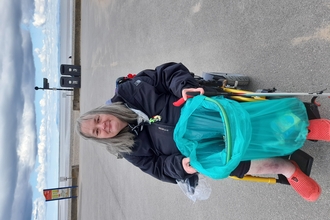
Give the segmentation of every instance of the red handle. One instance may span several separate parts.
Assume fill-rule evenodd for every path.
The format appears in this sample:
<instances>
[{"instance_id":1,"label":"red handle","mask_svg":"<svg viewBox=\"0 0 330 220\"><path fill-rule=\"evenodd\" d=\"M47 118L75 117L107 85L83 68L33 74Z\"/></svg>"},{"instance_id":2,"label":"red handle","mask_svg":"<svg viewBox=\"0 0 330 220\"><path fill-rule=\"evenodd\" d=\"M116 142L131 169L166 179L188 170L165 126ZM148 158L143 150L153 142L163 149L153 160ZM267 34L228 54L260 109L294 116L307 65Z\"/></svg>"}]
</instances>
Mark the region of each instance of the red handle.
<instances>
[{"instance_id":1,"label":"red handle","mask_svg":"<svg viewBox=\"0 0 330 220\"><path fill-rule=\"evenodd\" d=\"M173 103L174 106L177 107L178 107L184 104L185 102L186 101L182 98L180 98L180 99L174 102Z\"/></svg>"},{"instance_id":2,"label":"red handle","mask_svg":"<svg viewBox=\"0 0 330 220\"><path fill-rule=\"evenodd\" d=\"M182 98L180 98L180 99L174 102L173 103L174 106L178 107L184 104L185 102L186 101ZM187 98L191 98L194 96L187 96Z\"/></svg>"}]
</instances>

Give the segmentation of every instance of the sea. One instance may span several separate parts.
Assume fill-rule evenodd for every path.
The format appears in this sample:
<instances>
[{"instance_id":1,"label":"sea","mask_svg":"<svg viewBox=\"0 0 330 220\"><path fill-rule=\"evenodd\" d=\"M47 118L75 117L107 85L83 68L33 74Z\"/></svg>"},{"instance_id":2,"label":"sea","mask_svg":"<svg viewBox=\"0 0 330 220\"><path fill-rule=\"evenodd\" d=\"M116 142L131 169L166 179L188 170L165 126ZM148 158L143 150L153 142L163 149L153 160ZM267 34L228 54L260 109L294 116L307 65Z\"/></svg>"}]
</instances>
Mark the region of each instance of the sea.
<instances>
[{"instance_id":1,"label":"sea","mask_svg":"<svg viewBox=\"0 0 330 220\"><path fill-rule=\"evenodd\" d=\"M71 182L70 175L71 171L70 164L70 157L71 131L71 118L72 106L73 92L69 91L61 91L58 97L59 99L59 164L59 187L70 186ZM60 23L59 28L59 60L60 64L73 64L74 59L73 54L73 18L74 0L60 0L59 15L60 15L59 19ZM68 212L69 200L58 200L58 219L61 220L68 219L69 214ZM61 181L60 178L68 178L68 180Z\"/></svg>"}]
</instances>

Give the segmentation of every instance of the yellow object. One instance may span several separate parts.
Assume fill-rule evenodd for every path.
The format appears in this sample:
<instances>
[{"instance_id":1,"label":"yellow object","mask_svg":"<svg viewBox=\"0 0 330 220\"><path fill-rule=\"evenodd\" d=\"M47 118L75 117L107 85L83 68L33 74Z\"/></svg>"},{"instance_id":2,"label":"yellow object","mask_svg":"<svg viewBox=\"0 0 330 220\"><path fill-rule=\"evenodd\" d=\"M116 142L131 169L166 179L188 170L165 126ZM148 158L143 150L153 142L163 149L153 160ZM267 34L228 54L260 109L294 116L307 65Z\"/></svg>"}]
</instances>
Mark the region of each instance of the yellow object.
<instances>
[{"instance_id":1,"label":"yellow object","mask_svg":"<svg viewBox=\"0 0 330 220\"><path fill-rule=\"evenodd\" d=\"M236 96L234 94L231 98L238 101L242 101L247 102L256 101L267 100L266 97L256 96L249 97L239 96L240 95ZM226 92L236 94L236 93L241 94L241 93L246 94L253 94L254 92L243 90L234 89L230 88L222 87L223 91Z\"/></svg>"},{"instance_id":2,"label":"yellow object","mask_svg":"<svg viewBox=\"0 0 330 220\"><path fill-rule=\"evenodd\" d=\"M272 184L276 184L276 178L268 177L262 177L246 175L246 176L242 177L244 178L239 178L234 176L230 176L230 178L237 180L246 181L256 182L260 182Z\"/></svg>"}]
</instances>

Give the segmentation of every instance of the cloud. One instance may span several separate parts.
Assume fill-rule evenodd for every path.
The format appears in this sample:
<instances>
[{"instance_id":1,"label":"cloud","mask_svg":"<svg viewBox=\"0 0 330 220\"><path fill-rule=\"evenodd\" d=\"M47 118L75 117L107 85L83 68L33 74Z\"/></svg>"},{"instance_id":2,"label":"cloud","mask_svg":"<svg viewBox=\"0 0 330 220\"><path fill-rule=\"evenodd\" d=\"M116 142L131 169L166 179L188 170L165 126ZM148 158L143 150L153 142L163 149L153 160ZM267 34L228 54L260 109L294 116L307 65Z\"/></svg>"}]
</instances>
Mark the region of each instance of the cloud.
<instances>
[{"instance_id":1,"label":"cloud","mask_svg":"<svg viewBox=\"0 0 330 220\"><path fill-rule=\"evenodd\" d=\"M1 177L0 188L5 189L0 195L0 219L30 219L32 211L32 188L29 182L29 179L35 163L36 151L36 129L35 124L34 93L35 69L33 59L32 42L29 32L21 28L22 23L26 23L30 13L31 5L33 6L33 1L26 0L18 1L5 0L0 2L0 15L2 35L0 42L1 51L0 56L0 144L0 167Z\"/></svg>"},{"instance_id":2,"label":"cloud","mask_svg":"<svg viewBox=\"0 0 330 220\"><path fill-rule=\"evenodd\" d=\"M33 25L38 27L44 25L46 21L45 8L46 10L46 1L44 0L35 0L34 2L35 8L33 17L34 21L33 20Z\"/></svg>"},{"instance_id":3,"label":"cloud","mask_svg":"<svg viewBox=\"0 0 330 220\"><path fill-rule=\"evenodd\" d=\"M37 48L34 50L38 57L40 61L43 65L45 65L47 61L47 53L45 41L44 42L43 46L40 50L40 48ZM46 72L46 68L44 66L42 69L43 74L44 73Z\"/></svg>"},{"instance_id":4,"label":"cloud","mask_svg":"<svg viewBox=\"0 0 330 220\"><path fill-rule=\"evenodd\" d=\"M21 21L25 24L29 24L33 15L34 9L34 7L33 0L26 0L28 1L21 0L21 8L22 16Z\"/></svg>"},{"instance_id":5,"label":"cloud","mask_svg":"<svg viewBox=\"0 0 330 220\"><path fill-rule=\"evenodd\" d=\"M44 215L45 217L45 200L42 198L38 198L33 202L33 206L36 208L33 209L32 216L34 218L31 218L36 220L41 218L39 217L43 218Z\"/></svg>"},{"instance_id":6,"label":"cloud","mask_svg":"<svg viewBox=\"0 0 330 220\"><path fill-rule=\"evenodd\" d=\"M37 174L38 172L37 179L37 184L36 189L37 187L38 191L42 193L42 192L46 185L45 179L47 154L46 142L47 140L46 131L47 123L45 118L43 118L41 122L41 124L39 132L39 140L40 142L38 144L38 159L39 165L37 169Z\"/></svg>"}]
</instances>

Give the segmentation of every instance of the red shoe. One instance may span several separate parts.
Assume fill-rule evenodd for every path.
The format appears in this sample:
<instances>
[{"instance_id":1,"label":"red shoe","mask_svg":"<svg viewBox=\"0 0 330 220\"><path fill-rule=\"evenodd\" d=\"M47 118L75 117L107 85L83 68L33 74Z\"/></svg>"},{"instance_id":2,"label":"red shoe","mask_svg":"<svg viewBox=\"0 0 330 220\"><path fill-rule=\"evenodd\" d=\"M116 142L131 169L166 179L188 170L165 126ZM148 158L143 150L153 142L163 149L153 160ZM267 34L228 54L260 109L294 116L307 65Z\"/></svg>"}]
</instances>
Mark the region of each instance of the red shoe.
<instances>
[{"instance_id":1,"label":"red shoe","mask_svg":"<svg viewBox=\"0 0 330 220\"><path fill-rule=\"evenodd\" d=\"M321 188L316 181L311 178L302 172L296 162L292 161L291 162L295 165L296 169L293 175L289 178L288 177L288 181L294 190L302 197L306 200L312 202L316 201L319 197L321 193Z\"/></svg>"},{"instance_id":2,"label":"red shoe","mask_svg":"<svg viewBox=\"0 0 330 220\"><path fill-rule=\"evenodd\" d=\"M326 141L330 141L330 120L326 119L314 119L309 121L310 124L308 128L309 132L307 136L307 139L310 140L317 140Z\"/></svg>"}]
</instances>

